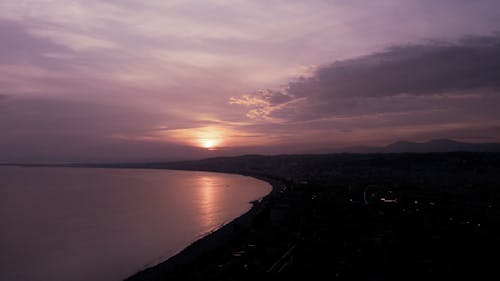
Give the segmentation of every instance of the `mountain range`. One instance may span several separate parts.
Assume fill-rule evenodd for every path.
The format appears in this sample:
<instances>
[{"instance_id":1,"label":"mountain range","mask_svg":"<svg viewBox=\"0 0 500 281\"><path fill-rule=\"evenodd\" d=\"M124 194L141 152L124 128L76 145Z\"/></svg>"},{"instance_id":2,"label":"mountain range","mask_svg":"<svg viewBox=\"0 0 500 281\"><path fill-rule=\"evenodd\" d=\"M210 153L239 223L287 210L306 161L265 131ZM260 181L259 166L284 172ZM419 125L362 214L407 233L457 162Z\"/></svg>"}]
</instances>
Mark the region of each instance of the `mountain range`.
<instances>
[{"instance_id":1,"label":"mountain range","mask_svg":"<svg viewBox=\"0 0 500 281\"><path fill-rule=\"evenodd\" d=\"M344 152L349 153L402 153L406 152L413 153L440 152L456 152L460 151L469 152L500 152L500 143L469 143L456 141L448 139L438 139L425 142L420 142L398 141L382 147L357 146L344 148L334 151L338 153Z\"/></svg>"}]
</instances>

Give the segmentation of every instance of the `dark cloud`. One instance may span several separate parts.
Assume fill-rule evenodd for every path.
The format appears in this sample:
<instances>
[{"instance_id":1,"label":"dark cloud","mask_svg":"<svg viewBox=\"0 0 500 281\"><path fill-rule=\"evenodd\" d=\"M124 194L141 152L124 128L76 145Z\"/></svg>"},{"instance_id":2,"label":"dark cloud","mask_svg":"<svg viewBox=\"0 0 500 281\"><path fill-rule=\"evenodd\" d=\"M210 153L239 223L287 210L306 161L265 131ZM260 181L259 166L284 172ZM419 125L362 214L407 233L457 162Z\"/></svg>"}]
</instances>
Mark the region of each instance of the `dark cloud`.
<instances>
[{"instance_id":1,"label":"dark cloud","mask_svg":"<svg viewBox=\"0 0 500 281\"><path fill-rule=\"evenodd\" d=\"M480 113L477 108L472 108L469 103L487 99L497 105L500 86L500 35L492 36L468 37L452 42L429 42L425 44L396 46L382 52L350 60L336 62L319 68L312 77L290 82L287 89L280 94L272 92L272 96L287 97L285 106L269 103L260 113L272 118L278 118L290 121L304 121L339 116L358 116L368 114L460 109L463 111L474 110ZM246 98L258 97L262 95L253 95Z\"/></svg>"},{"instance_id":2,"label":"dark cloud","mask_svg":"<svg viewBox=\"0 0 500 281\"><path fill-rule=\"evenodd\" d=\"M357 97L390 96L406 93L407 94L422 95L481 87L500 87L500 37L472 37L461 40L455 43L433 43L426 45L415 45L394 47L384 52L349 61L339 62L320 68L314 77L290 84L288 92L295 97L314 96L323 98L336 97Z\"/></svg>"}]
</instances>

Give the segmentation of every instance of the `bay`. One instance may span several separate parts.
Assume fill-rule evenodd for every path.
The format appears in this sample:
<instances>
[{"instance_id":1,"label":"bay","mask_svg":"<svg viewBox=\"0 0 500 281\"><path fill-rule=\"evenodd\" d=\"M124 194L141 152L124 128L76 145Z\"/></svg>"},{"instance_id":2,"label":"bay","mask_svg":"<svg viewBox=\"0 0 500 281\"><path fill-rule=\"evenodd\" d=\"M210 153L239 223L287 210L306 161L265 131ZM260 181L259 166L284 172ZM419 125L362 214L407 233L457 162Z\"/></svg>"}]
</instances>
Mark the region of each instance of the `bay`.
<instances>
[{"instance_id":1,"label":"bay","mask_svg":"<svg viewBox=\"0 0 500 281\"><path fill-rule=\"evenodd\" d=\"M30 167L0 167L0 280L62 280L112 280L121 280L146 267L154 265L168 258L211 231L241 215L251 208L249 202L263 197L272 190L268 183L246 176L216 173L163 170L76 168Z\"/></svg>"}]
</instances>

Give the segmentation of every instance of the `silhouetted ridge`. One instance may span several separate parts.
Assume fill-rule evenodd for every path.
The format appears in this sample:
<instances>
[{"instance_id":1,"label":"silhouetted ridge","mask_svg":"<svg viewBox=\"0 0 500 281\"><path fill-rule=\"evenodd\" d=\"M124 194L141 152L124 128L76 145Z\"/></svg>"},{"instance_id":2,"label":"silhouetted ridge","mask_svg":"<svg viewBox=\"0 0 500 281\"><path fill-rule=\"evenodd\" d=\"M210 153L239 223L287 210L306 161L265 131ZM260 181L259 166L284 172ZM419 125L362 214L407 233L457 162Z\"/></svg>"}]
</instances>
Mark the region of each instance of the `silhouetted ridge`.
<instances>
[{"instance_id":1,"label":"silhouetted ridge","mask_svg":"<svg viewBox=\"0 0 500 281\"><path fill-rule=\"evenodd\" d=\"M419 143L420 142L398 141L383 147L350 147L338 150L337 152L366 153L417 153L440 152L461 152L459 151L468 152L500 152L500 143L470 143L460 142L448 139L436 139L425 142Z\"/></svg>"}]
</instances>

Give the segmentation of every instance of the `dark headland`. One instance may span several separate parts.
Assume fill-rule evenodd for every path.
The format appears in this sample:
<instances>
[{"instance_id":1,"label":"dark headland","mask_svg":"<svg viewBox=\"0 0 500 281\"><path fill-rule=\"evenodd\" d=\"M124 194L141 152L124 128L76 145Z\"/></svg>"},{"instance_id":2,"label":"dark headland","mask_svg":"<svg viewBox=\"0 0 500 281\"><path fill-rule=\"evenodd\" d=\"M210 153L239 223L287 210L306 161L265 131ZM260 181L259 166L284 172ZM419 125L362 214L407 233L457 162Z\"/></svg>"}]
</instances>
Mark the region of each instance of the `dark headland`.
<instances>
[{"instance_id":1,"label":"dark headland","mask_svg":"<svg viewBox=\"0 0 500 281\"><path fill-rule=\"evenodd\" d=\"M195 243L170 260L132 276L127 280L257 280L261 279L298 280L332 279L341 280L455 280L498 280L498 255L500 251L500 153L470 152L438 153L295 155L264 156L254 155L172 163L126 164L110 166L116 167L197 170L244 174L270 181L274 186L273 192L260 202L255 202L251 211L218 231Z\"/></svg>"}]
</instances>

